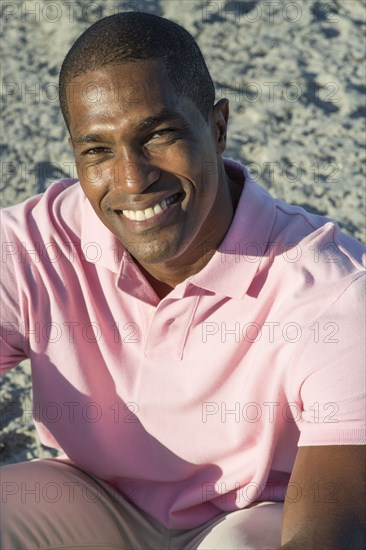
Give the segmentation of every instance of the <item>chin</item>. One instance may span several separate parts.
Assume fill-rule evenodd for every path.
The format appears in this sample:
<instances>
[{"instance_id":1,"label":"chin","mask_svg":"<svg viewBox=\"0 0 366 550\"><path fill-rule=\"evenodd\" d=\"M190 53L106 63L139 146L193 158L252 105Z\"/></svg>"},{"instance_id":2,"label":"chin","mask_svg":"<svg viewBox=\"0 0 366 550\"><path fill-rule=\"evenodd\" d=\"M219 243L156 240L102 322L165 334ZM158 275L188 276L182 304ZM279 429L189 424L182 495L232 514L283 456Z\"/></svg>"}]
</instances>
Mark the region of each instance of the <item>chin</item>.
<instances>
[{"instance_id":1,"label":"chin","mask_svg":"<svg viewBox=\"0 0 366 550\"><path fill-rule=\"evenodd\" d=\"M177 257L178 251L175 246L172 246L172 243L166 241L163 243L158 243L154 244L150 243L146 244L141 244L135 248L131 247L129 250L130 254L139 262L145 264L155 264L164 263Z\"/></svg>"}]
</instances>

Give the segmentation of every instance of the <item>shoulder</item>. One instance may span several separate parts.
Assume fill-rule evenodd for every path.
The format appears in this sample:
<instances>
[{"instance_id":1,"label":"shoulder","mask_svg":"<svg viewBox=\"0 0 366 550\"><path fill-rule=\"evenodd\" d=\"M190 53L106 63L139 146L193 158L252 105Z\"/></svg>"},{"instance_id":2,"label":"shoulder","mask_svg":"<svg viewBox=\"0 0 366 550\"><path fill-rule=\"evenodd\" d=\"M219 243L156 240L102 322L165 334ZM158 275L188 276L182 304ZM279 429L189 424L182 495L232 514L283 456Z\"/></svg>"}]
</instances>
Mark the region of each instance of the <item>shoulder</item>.
<instances>
[{"instance_id":1,"label":"shoulder","mask_svg":"<svg viewBox=\"0 0 366 550\"><path fill-rule=\"evenodd\" d=\"M284 250L294 249L293 257L310 261L315 265L320 263L327 264L342 264L350 262L354 267L363 270L366 266L365 246L360 242L342 232L335 221L327 217L311 213L299 206L288 204L280 200L274 200L276 212L275 221L273 225L270 241L276 241L281 242Z\"/></svg>"},{"instance_id":2,"label":"shoulder","mask_svg":"<svg viewBox=\"0 0 366 550\"><path fill-rule=\"evenodd\" d=\"M53 182L45 192L34 196L21 203L2 209L0 218L3 229L3 239L7 238L13 241L26 243L33 241L42 242L59 233L67 232L77 234L80 230L80 207L85 198L77 179L63 179Z\"/></svg>"},{"instance_id":3,"label":"shoulder","mask_svg":"<svg viewBox=\"0 0 366 550\"><path fill-rule=\"evenodd\" d=\"M329 268L331 264L346 265L363 270L366 266L366 257L364 245L355 239L342 232L335 221L325 216L314 214L297 205L287 203L271 196L267 190L255 182L247 168L238 162L225 158L225 169L228 175L242 184L243 190L230 230L235 239L240 241L242 255L248 255L262 258L264 262L273 260L286 262L287 268L291 266L298 268L305 262L315 268L325 264Z\"/></svg>"},{"instance_id":4,"label":"shoulder","mask_svg":"<svg viewBox=\"0 0 366 550\"><path fill-rule=\"evenodd\" d=\"M329 305L341 296L345 290L354 286L360 289L360 285L355 283L364 277L366 265L366 250L362 243L342 232L336 222L328 218L310 213L300 207L284 203L276 200L276 217L270 240L274 262L274 272L280 273L288 293L292 289L293 295L301 301L310 299L318 300L318 304ZM276 242L278 255L276 257L276 246Z\"/></svg>"},{"instance_id":5,"label":"shoulder","mask_svg":"<svg viewBox=\"0 0 366 550\"><path fill-rule=\"evenodd\" d=\"M337 223L329 218L309 212L303 208L274 198L263 188L254 182L246 168L236 164L243 172L245 184L233 225L234 235L243 244L241 248L247 271L247 264L252 263L257 266L256 273L248 293L257 296L272 304L276 312L285 311L294 318L302 316L302 322L308 322L334 304L346 291L354 303L362 307L363 299L359 299L362 292L366 265L366 250L362 243L342 232Z\"/></svg>"}]
</instances>

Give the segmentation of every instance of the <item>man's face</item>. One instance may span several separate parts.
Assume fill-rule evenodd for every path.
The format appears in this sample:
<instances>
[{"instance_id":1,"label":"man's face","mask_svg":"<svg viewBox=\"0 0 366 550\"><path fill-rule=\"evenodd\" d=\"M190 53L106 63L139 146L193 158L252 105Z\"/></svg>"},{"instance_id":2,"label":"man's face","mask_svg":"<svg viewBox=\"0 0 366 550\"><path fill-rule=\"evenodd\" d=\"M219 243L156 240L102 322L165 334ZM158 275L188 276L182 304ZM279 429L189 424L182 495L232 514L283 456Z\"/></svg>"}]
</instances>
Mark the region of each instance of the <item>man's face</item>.
<instances>
[{"instance_id":1,"label":"man's face","mask_svg":"<svg viewBox=\"0 0 366 550\"><path fill-rule=\"evenodd\" d=\"M69 99L68 104L71 141L74 148L78 175L82 188L99 218L142 265L175 263L182 266L196 261L209 242L220 243L229 225L222 213L226 206L228 195L227 184L220 157L225 145L225 136L221 135L219 126L225 127L225 118L216 105L207 124L197 107L189 100L177 94L172 87L163 62L155 59L115 66L107 66L102 69L87 73L72 80L68 87Z\"/></svg>"}]
</instances>

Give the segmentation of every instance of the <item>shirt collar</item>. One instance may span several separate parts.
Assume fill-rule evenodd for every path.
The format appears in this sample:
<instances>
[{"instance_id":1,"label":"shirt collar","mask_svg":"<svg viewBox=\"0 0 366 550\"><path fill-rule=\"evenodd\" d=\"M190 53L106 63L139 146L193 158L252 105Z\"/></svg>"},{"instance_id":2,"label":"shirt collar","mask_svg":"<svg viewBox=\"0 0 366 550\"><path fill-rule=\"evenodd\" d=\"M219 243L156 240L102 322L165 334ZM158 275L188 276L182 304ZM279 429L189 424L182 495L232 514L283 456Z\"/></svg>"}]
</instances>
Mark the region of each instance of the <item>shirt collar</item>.
<instances>
[{"instance_id":1,"label":"shirt collar","mask_svg":"<svg viewBox=\"0 0 366 550\"><path fill-rule=\"evenodd\" d=\"M116 273L120 272L121 263L124 257L128 253L121 244L115 237L112 232L108 229L98 217L94 211L88 199L83 192L83 201L81 227L81 243L83 255L88 262L100 265Z\"/></svg>"},{"instance_id":2,"label":"shirt collar","mask_svg":"<svg viewBox=\"0 0 366 550\"><path fill-rule=\"evenodd\" d=\"M276 210L274 201L267 191L255 183L251 177L246 167L235 161L225 158L224 160L227 171L234 170L241 173L244 185L235 214L230 227L221 245L208 264L198 273L189 279L191 283L201 288L229 297L242 299L245 295L258 270L267 248L272 228L274 223Z\"/></svg>"}]
</instances>

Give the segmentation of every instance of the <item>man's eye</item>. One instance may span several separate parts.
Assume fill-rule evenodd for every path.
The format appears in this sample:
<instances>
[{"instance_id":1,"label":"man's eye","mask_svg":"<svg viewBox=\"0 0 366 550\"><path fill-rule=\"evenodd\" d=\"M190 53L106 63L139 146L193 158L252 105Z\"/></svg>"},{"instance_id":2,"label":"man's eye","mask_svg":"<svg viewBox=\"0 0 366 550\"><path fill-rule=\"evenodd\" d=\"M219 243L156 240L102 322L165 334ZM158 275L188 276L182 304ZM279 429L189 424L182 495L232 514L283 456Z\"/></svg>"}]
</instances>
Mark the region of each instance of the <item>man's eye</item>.
<instances>
[{"instance_id":1,"label":"man's eye","mask_svg":"<svg viewBox=\"0 0 366 550\"><path fill-rule=\"evenodd\" d=\"M168 128L160 130L154 132L151 136L151 138L158 137L158 138L161 137L171 134L173 134L175 130L174 128Z\"/></svg>"},{"instance_id":2,"label":"man's eye","mask_svg":"<svg viewBox=\"0 0 366 550\"><path fill-rule=\"evenodd\" d=\"M94 147L90 149L88 149L86 150L81 153L83 155L81 156L92 155L90 156L101 154L109 151L109 149L105 147Z\"/></svg>"}]
</instances>

